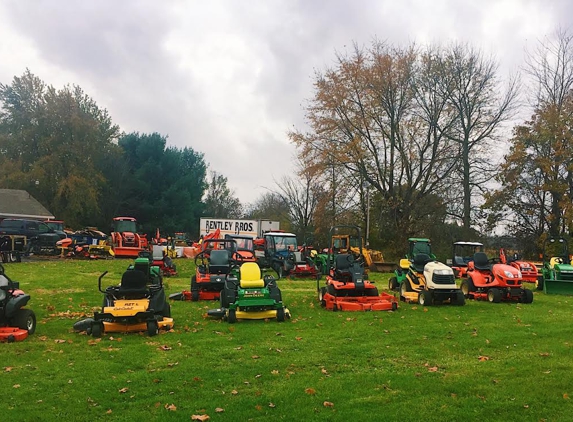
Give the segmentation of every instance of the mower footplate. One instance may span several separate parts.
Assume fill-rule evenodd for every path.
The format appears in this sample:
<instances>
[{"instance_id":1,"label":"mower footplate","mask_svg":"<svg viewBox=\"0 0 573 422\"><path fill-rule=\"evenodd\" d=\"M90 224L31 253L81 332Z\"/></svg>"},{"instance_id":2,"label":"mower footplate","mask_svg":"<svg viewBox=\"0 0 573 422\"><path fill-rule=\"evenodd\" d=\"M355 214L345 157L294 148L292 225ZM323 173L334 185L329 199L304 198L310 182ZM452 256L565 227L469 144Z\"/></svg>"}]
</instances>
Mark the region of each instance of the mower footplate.
<instances>
[{"instance_id":1,"label":"mower footplate","mask_svg":"<svg viewBox=\"0 0 573 422\"><path fill-rule=\"evenodd\" d=\"M0 342L7 342L9 343L18 341L22 341L28 337L28 332L26 329L22 329L15 327L0 327Z\"/></svg>"}]
</instances>

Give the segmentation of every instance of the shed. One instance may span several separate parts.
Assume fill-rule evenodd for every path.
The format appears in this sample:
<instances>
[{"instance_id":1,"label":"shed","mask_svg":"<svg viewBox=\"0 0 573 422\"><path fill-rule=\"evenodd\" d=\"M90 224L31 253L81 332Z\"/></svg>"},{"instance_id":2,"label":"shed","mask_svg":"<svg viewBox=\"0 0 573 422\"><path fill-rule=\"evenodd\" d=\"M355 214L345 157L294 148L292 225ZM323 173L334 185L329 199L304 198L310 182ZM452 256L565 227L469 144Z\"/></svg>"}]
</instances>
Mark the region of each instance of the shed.
<instances>
[{"instance_id":1,"label":"shed","mask_svg":"<svg viewBox=\"0 0 573 422\"><path fill-rule=\"evenodd\" d=\"M16 218L41 220L54 219L55 217L39 202L26 191L25 190L5 189L0 189L0 220L7 218Z\"/></svg>"}]
</instances>

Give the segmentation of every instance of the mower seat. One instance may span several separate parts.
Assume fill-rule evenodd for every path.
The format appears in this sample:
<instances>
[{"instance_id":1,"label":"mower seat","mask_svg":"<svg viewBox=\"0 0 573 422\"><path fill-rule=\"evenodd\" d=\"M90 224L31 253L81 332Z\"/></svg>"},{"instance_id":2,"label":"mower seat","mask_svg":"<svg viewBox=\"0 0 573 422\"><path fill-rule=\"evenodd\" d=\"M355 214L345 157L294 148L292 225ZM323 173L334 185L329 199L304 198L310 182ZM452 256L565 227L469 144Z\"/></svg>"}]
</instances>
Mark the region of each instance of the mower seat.
<instances>
[{"instance_id":1,"label":"mower seat","mask_svg":"<svg viewBox=\"0 0 573 422\"><path fill-rule=\"evenodd\" d=\"M486 271L490 271L491 270L491 266L489 262L489 260L487 256L484 252L478 252L474 254L473 262L474 260L474 268L480 270Z\"/></svg>"},{"instance_id":2,"label":"mower seat","mask_svg":"<svg viewBox=\"0 0 573 422\"><path fill-rule=\"evenodd\" d=\"M121 296L127 296L131 298L138 297L142 297L147 296L149 292L146 286L148 279L147 275L143 272L135 269L125 271L122 277L121 283L118 290L118 294Z\"/></svg>"},{"instance_id":3,"label":"mower seat","mask_svg":"<svg viewBox=\"0 0 573 422\"><path fill-rule=\"evenodd\" d=\"M209 261L209 273L214 274L228 274L230 269L229 251L222 249L220 250L212 250L210 254Z\"/></svg>"},{"instance_id":4,"label":"mower seat","mask_svg":"<svg viewBox=\"0 0 573 422\"><path fill-rule=\"evenodd\" d=\"M248 262L241 265L240 270L240 288L262 288L265 286L265 282L261 277L261 271L257 263L252 262Z\"/></svg>"},{"instance_id":5,"label":"mower seat","mask_svg":"<svg viewBox=\"0 0 573 422\"><path fill-rule=\"evenodd\" d=\"M304 258L303 257L301 252L291 252L291 255L293 260L295 264L305 264L306 262Z\"/></svg>"},{"instance_id":6,"label":"mower seat","mask_svg":"<svg viewBox=\"0 0 573 422\"><path fill-rule=\"evenodd\" d=\"M419 253L414 256L412 264L413 268L419 273L423 273L425 265L430 262L431 262L431 259L429 255L424 253Z\"/></svg>"},{"instance_id":7,"label":"mower seat","mask_svg":"<svg viewBox=\"0 0 573 422\"><path fill-rule=\"evenodd\" d=\"M145 258L143 259L137 258L139 259L136 259L134 264L133 267L134 270L141 272L145 274L149 274L150 266L150 262L149 258Z\"/></svg>"}]
</instances>

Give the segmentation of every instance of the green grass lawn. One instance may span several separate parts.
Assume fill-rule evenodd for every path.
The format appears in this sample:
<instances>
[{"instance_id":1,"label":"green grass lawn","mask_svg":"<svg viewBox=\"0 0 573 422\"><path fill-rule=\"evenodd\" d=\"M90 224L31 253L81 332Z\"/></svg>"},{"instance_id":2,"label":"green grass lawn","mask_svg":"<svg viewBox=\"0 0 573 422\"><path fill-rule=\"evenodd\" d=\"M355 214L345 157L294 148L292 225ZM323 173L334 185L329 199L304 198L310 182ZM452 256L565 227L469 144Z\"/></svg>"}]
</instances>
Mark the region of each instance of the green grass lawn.
<instances>
[{"instance_id":1,"label":"green grass lawn","mask_svg":"<svg viewBox=\"0 0 573 422\"><path fill-rule=\"evenodd\" d=\"M36 312L38 320L37 332L21 343L0 344L2 363L0 367L0 420L8 421L191 420L192 415L208 415L212 421L282 420L371 421L389 420L490 421L569 421L573 414L573 381L573 297L548 295L535 291L533 305L467 301L465 306L424 307L401 303L397 312L342 313L326 311L317 304L315 282L279 280L284 300L294 317L284 323L269 321L241 321L233 325L206 317L206 311L219 305L215 302L172 302L173 331L152 337L142 334L107 334L99 340L73 331L72 324L101 305L102 295L97 289L97 276L109 269L103 285L117 284L130 261L59 261L32 262L6 265L6 273L33 297L28 306ZM188 288L194 266L191 260L177 260L179 277L166 279L166 295ZM380 290L387 287L388 274L373 274Z\"/></svg>"}]
</instances>

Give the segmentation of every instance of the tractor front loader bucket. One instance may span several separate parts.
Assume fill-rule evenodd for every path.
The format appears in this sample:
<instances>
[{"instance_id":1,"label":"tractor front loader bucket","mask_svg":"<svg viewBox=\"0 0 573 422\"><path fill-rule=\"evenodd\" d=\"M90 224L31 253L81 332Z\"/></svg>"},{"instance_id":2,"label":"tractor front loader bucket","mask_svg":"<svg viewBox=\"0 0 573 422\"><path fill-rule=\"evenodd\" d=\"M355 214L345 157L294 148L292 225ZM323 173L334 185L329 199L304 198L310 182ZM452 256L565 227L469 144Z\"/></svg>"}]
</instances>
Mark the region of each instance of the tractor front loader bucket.
<instances>
[{"instance_id":1,"label":"tractor front loader bucket","mask_svg":"<svg viewBox=\"0 0 573 422\"><path fill-rule=\"evenodd\" d=\"M573 280L549 280L544 280L543 289L546 294L556 294L569 295L573 295Z\"/></svg>"}]
</instances>

